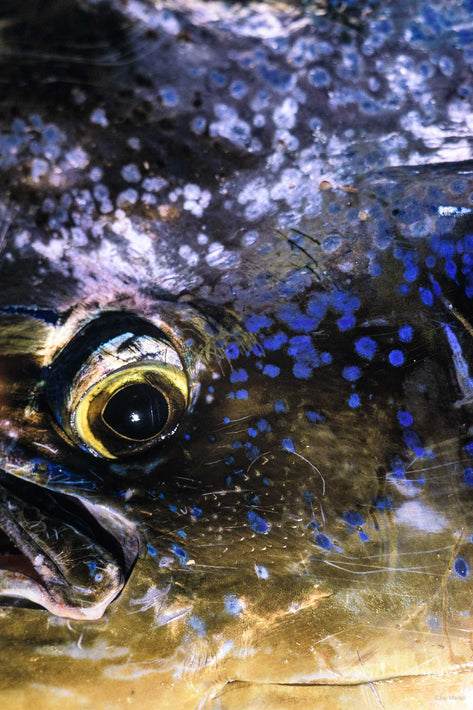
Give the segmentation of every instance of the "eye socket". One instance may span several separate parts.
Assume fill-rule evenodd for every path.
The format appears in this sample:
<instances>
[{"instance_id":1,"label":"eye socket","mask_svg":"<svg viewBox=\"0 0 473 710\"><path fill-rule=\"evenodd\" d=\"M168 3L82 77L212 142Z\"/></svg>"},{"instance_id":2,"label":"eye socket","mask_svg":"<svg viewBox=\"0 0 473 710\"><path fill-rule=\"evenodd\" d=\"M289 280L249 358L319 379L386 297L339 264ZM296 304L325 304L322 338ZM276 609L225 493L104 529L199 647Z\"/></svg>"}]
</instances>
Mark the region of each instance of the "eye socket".
<instances>
[{"instance_id":1,"label":"eye socket","mask_svg":"<svg viewBox=\"0 0 473 710\"><path fill-rule=\"evenodd\" d=\"M51 406L62 429L71 441L96 456L113 459L142 452L173 434L188 403L188 381L181 359L173 346L160 332L139 320L117 318L113 328L97 329L97 324L85 328L58 354L49 369L46 392ZM115 333L121 324L122 333ZM123 325L129 326L123 333Z\"/></svg>"}]
</instances>

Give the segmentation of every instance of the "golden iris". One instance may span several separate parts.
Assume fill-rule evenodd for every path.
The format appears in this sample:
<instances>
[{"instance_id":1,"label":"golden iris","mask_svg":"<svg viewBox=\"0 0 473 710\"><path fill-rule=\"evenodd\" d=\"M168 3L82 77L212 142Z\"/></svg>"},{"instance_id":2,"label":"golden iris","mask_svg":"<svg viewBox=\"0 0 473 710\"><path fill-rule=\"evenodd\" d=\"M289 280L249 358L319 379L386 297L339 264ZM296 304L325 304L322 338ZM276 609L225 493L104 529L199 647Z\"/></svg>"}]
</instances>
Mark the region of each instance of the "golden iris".
<instances>
[{"instance_id":1,"label":"golden iris","mask_svg":"<svg viewBox=\"0 0 473 710\"><path fill-rule=\"evenodd\" d=\"M72 441L95 456L113 459L143 451L169 436L175 431L188 403L188 379L181 360L172 344L163 336L139 332L134 328L113 336L101 343L95 342L90 349L84 348L83 338L76 336L64 353L60 353L50 369L49 388L52 407L63 430ZM74 341L80 345L78 356L74 352Z\"/></svg>"}]
</instances>

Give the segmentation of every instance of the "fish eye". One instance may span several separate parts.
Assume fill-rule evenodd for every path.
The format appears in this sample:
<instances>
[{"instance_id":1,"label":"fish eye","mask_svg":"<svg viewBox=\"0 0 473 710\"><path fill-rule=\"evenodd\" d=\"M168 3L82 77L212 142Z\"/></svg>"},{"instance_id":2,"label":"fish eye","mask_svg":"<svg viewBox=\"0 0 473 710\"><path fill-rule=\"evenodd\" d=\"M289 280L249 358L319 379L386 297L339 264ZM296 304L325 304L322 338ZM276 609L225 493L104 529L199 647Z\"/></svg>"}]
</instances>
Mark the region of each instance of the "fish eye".
<instances>
[{"instance_id":1,"label":"fish eye","mask_svg":"<svg viewBox=\"0 0 473 710\"><path fill-rule=\"evenodd\" d=\"M49 404L61 429L70 441L94 455L102 458L113 459L140 453L166 439L175 432L188 403L188 380L182 361L176 349L160 331L137 318L118 316L89 324L67 344L50 365L47 376L46 393Z\"/></svg>"}]
</instances>

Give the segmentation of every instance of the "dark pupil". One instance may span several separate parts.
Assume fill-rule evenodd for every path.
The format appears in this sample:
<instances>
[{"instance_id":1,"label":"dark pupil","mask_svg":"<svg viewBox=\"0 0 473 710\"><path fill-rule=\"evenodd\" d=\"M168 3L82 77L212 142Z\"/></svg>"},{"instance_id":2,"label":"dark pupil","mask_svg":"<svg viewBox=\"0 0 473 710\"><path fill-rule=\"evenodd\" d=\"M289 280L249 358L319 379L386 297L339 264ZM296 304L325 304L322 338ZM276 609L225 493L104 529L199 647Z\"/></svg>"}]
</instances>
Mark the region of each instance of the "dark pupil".
<instances>
[{"instance_id":1,"label":"dark pupil","mask_svg":"<svg viewBox=\"0 0 473 710\"><path fill-rule=\"evenodd\" d=\"M105 407L102 414L104 422L121 436L136 440L144 440L154 437L162 430L168 420L168 405L162 393L154 387L145 383L140 383L127 386L112 396Z\"/></svg>"}]
</instances>

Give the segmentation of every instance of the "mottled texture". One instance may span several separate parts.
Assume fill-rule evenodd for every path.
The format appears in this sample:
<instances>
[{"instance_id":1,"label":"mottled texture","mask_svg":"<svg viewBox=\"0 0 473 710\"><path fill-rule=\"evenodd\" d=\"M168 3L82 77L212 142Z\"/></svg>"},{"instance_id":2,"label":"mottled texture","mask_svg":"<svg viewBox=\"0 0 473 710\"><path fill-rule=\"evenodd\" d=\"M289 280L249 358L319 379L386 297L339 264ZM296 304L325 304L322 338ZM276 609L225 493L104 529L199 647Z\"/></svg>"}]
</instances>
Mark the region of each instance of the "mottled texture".
<instances>
[{"instance_id":1,"label":"mottled texture","mask_svg":"<svg viewBox=\"0 0 473 710\"><path fill-rule=\"evenodd\" d=\"M0 425L1 429L0 526L31 560L28 568L1 537L0 592L12 596L11 577L23 573L40 585L50 584L56 605L48 611L6 604L0 611L2 662L0 699L15 709L36 698L41 707L112 708L125 702L140 708L345 707L471 707L473 691L471 635L473 480L471 301L473 297L472 2L336 2L222 4L217 2L40 1L2 9L0 53ZM83 364L105 345L112 361L121 335L141 330L149 337L164 333L187 375L189 392L178 426L145 452L113 460L94 456L65 419L63 399L94 370Z\"/></svg>"}]
</instances>

